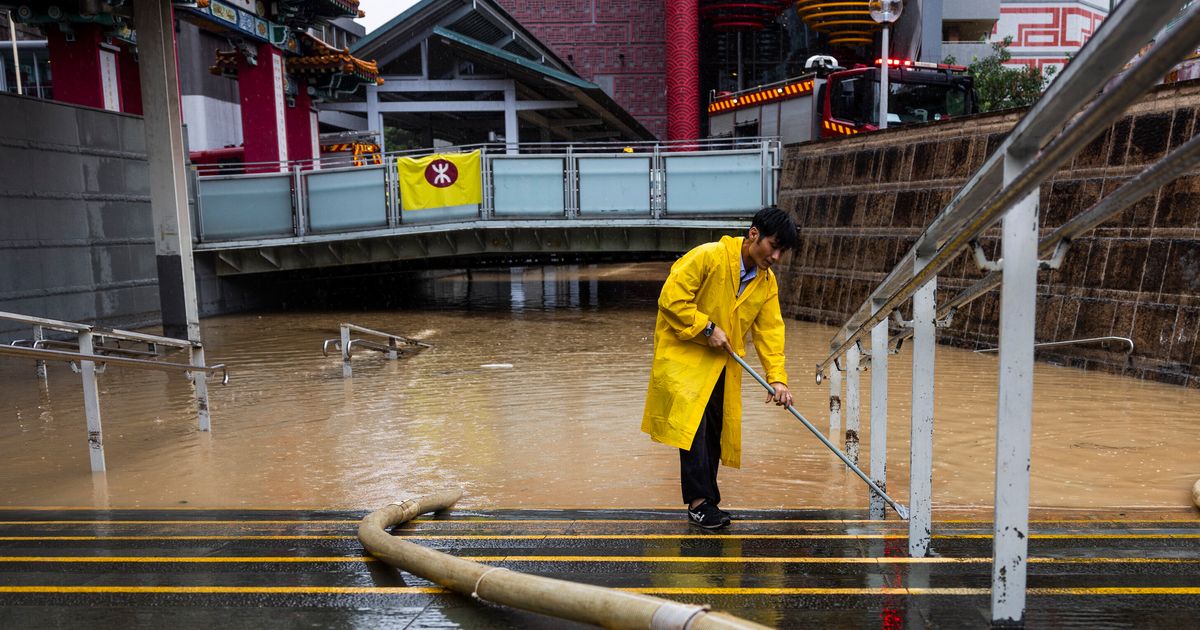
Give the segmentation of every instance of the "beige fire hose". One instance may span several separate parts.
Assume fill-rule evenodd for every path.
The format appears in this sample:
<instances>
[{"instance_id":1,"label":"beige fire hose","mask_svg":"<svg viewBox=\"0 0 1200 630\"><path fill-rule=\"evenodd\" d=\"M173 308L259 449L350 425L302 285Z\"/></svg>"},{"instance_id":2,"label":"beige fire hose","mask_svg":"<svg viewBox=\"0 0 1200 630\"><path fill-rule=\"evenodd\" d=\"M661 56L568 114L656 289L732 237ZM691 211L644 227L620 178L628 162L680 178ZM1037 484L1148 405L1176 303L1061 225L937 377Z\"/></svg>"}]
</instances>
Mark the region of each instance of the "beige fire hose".
<instances>
[{"instance_id":1,"label":"beige fire hose","mask_svg":"<svg viewBox=\"0 0 1200 630\"><path fill-rule=\"evenodd\" d=\"M451 489L434 494L387 506L366 516L359 525L358 538L369 553L388 564L456 591L481 600L602 627L622 629L678 630L763 629L767 627L726 614L709 611L706 606L683 604L655 597L521 573L459 558L411 543L390 534L388 528L404 523L421 514L448 509L462 496L462 489Z\"/></svg>"}]
</instances>

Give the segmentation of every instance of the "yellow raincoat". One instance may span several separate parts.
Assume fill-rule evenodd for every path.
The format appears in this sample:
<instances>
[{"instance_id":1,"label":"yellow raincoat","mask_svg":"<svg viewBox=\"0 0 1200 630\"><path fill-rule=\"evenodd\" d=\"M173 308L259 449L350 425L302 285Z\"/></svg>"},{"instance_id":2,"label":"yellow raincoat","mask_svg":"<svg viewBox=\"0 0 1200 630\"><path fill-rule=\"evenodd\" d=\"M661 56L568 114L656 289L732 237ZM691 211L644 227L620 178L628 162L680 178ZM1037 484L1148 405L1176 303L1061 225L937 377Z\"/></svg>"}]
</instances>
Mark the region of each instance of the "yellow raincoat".
<instances>
[{"instance_id":1,"label":"yellow raincoat","mask_svg":"<svg viewBox=\"0 0 1200 630\"><path fill-rule=\"evenodd\" d=\"M784 355L784 325L779 307L777 282L773 272L760 270L739 297L741 248L744 238L725 236L718 242L701 245L688 252L673 265L659 297L654 342L654 359L641 429L655 441L686 450L690 449L710 395L723 369L725 370L721 460L726 466L740 467L741 445L741 386L742 368L724 350L710 348L702 332L711 319L725 331L734 350L744 358L746 332L750 332L769 382L787 383Z\"/></svg>"}]
</instances>

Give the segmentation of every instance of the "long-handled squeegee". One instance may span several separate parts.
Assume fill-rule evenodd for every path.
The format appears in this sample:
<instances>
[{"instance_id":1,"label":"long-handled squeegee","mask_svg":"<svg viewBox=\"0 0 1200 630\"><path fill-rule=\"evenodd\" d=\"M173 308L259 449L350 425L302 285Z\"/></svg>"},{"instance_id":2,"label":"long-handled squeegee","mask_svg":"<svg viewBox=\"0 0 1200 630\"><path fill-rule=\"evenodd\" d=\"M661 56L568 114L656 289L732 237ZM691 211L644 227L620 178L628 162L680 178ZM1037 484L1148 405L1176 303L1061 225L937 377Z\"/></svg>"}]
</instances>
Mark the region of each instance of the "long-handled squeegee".
<instances>
[{"instance_id":1,"label":"long-handled squeegee","mask_svg":"<svg viewBox=\"0 0 1200 630\"><path fill-rule=\"evenodd\" d=\"M810 422L799 413L792 405L787 405L787 410L809 429L818 439L836 455L879 496L890 505L901 519L907 520L909 516L908 510L889 496L871 480L833 444ZM774 396L774 388L737 354L731 351L730 355L769 392Z\"/></svg>"}]
</instances>

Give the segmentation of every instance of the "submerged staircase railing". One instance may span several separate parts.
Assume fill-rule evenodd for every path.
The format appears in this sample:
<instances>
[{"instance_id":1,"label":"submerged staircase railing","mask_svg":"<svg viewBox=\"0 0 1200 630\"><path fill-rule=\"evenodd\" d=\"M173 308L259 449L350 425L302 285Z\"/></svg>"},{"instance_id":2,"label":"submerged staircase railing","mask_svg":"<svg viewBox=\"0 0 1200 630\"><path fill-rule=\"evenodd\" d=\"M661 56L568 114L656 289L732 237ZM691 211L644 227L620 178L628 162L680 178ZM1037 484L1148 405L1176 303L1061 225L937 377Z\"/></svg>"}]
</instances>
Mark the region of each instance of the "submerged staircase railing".
<instances>
[{"instance_id":1,"label":"submerged staircase railing","mask_svg":"<svg viewBox=\"0 0 1200 630\"><path fill-rule=\"evenodd\" d=\"M847 450L857 455L859 368L864 338L870 337L871 397L870 476L885 492L888 348L913 336L909 551L914 558L928 555L931 538L932 444L936 328L959 307L1000 285L1000 356L993 547L992 618L995 622L1021 622L1024 616L1027 560L1034 334L1038 269L1057 267L1072 240L1200 163L1200 140L1193 138L1088 210L1039 240L1038 199L1040 186L1172 68L1200 45L1200 3L1193 3L1180 18L1186 0L1122 2L994 152L919 236L914 245L831 339L831 353L816 366L817 382L828 371L831 391L831 428L841 412L841 371L846 373ZM939 308L936 303L937 273L970 247L975 238L1002 218L1002 259L996 262L980 261L988 275ZM888 320L911 298L913 320L889 341ZM884 518L884 498L872 492L870 517ZM1126 71L1122 70L1156 34L1160 39ZM1179 16L1168 31L1162 29Z\"/></svg>"},{"instance_id":2,"label":"submerged staircase railing","mask_svg":"<svg viewBox=\"0 0 1200 630\"><path fill-rule=\"evenodd\" d=\"M340 338L324 340L322 349L323 355L328 356L330 346L341 351L343 370L343 377L352 377L351 358L353 348L358 347L383 353L387 359L394 360L430 347L431 349L432 345L415 339L383 332L348 323L340 323ZM367 339L351 339L351 331L384 339L386 343L381 343Z\"/></svg>"},{"instance_id":3,"label":"submerged staircase railing","mask_svg":"<svg viewBox=\"0 0 1200 630\"><path fill-rule=\"evenodd\" d=\"M109 364L123 367L184 373L190 376L194 389L199 429L206 432L212 430L206 376L220 374L222 383L228 383L228 370L223 364L205 365L202 345L191 341L116 329L98 329L90 325L0 311L0 319L32 325L34 339L14 341L11 345L0 345L0 355L36 360L36 375L48 384L46 361L68 362L81 375L91 468L94 473L106 471L97 378ZM152 360L146 357L158 357L158 346L188 351L188 363L177 363ZM107 341L129 341L147 345L148 350L141 350L105 345ZM46 339L46 329L74 335L76 342ZM76 349L72 351L50 349L45 346Z\"/></svg>"}]
</instances>

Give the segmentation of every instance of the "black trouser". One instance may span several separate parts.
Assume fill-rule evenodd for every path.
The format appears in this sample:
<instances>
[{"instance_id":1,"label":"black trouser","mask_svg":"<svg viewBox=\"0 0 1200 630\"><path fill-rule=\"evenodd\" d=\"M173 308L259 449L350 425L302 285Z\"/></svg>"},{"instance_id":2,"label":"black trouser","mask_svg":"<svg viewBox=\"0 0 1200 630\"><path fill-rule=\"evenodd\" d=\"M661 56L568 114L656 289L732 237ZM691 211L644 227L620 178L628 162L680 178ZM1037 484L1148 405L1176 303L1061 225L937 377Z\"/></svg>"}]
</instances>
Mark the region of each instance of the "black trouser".
<instances>
[{"instance_id":1,"label":"black trouser","mask_svg":"<svg viewBox=\"0 0 1200 630\"><path fill-rule=\"evenodd\" d=\"M723 370L711 394L702 416L701 421L693 440L690 450L680 450L680 464L682 495L684 503L689 505L694 500L702 498L707 499L714 505L719 504L721 499L717 481L717 476L721 453L720 439L723 422L723 395L725 374Z\"/></svg>"}]
</instances>

